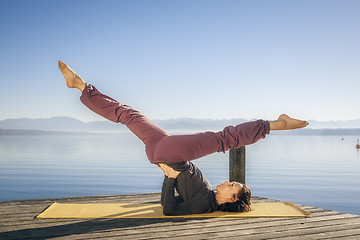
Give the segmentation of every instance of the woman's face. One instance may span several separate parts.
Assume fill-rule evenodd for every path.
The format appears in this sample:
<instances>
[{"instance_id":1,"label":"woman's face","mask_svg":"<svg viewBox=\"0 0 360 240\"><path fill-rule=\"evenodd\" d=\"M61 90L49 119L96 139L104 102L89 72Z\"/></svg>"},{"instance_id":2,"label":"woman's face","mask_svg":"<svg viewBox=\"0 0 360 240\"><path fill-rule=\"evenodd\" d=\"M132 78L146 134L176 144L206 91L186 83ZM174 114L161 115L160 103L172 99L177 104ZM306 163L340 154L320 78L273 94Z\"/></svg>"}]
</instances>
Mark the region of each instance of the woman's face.
<instances>
[{"instance_id":1,"label":"woman's face","mask_svg":"<svg viewBox=\"0 0 360 240\"><path fill-rule=\"evenodd\" d=\"M225 182L216 186L216 188L217 194L223 198L233 198L235 195L236 197L238 193L243 187L243 185L241 183L237 182L231 182L225 181Z\"/></svg>"}]
</instances>

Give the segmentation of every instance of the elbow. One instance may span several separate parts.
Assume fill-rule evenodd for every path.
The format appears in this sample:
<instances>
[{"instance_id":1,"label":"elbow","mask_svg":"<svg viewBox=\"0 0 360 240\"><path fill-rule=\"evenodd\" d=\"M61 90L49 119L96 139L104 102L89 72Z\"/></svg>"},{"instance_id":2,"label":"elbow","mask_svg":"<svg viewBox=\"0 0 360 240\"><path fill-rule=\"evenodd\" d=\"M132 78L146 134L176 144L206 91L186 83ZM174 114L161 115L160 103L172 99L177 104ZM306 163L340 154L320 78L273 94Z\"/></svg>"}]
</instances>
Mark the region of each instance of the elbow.
<instances>
[{"instance_id":1,"label":"elbow","mask_svg":"<svg viewBox=\"0 0 360 240\"><path fill-rule=\"evenodd\" d=\"M171 209L163 208L163 214L167 216L171 216L175 215L175 212Z\"/></svg>"}]
</instances>

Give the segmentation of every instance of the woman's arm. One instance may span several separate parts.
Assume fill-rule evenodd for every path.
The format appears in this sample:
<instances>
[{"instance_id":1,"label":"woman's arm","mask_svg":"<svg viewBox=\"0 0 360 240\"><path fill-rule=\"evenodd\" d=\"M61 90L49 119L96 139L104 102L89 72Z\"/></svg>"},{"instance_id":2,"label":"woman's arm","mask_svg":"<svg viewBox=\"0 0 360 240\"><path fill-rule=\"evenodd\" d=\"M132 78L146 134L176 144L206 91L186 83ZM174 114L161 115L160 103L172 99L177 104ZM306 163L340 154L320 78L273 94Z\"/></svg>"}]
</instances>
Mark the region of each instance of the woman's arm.
<instances>
[{"instance_id":1,"label":"woman's arm","mask_svg":"<svg viewBox=\"0 0 360 240\"><path fill-rule=\"evenodd\" d=\"M164 215L183 215L199 213L203 213L210 212L211 208L208 201L202 196L195 197L191 199L184 201L179 201L175 196L174 191L176 180L173 178L166 178L164 181L162 191L162 199L163 211Z\"/></svg>"},{"instance_id":2,"label":"woman's arm","mask_svg":"<svg viewBox=\"0 0 360 240\"><path fill-rule=\"evenodd\" d=\"M165 164L156 164L164 173L166 177L165 177L162 188L161 201L162 206L163 204L163 211L164 215L181 215L197 213L202 213L209 212L210 208L209 203L204 197L196 197L186 201L179 201L180 199L176 197L174 190L176 183L176 179L180 172L176 171L170 167Z\"/></svg>"},{"instance_id":3,"label":"woman's arm","mask_svg":"<svg viewBox=\"0 0 360 240\"><path fill-rule=\"evenodd\" d=\"M171 198L174 198L174 201L176 201L176 196L175 198L174 193L175 180L180 173L181 172L176 171L167 165L166 164L158 163L160 164L156 164L164 173L165 176L162 188L161 197L161 205L164 206L166 195L170 196L170 197ZM170 198L170 201L171 202L172 200ZM168 202L169 202L169 200L165 201ZM170 178L169 180L169 176L171 176ZM171 197L171 195L173 195L173 197Z\"/></svg>"}]
</instances>

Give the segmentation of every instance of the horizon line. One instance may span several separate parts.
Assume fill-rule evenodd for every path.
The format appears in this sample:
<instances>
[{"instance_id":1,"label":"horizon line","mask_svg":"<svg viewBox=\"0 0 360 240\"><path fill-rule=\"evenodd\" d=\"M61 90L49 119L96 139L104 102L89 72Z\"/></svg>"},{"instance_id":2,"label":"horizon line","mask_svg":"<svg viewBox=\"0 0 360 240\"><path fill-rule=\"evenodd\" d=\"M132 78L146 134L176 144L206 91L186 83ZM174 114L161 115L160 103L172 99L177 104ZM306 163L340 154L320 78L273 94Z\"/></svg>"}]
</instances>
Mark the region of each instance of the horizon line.
<instances>
[{"instance_id":1,"label":"horizon line","mask_svg":"<svg viewBox=\"0 0 360 240\"><path fill-rule=\"evenodd\" d=\"M29 119L30 120L44 120L56 118L67 118L72 119L83 122L83 123L96 122L106 122L110 121L106 119L102 120L83 121L75 117L63 116L54 116L50 117L40 117L34 118L28 117L10 118L0 119L0 121L13 120ZM240 117L228 118L204 118L184 117L175 117L177 118L158 119L154 119L151 121L161 121L174 120L181 119L202 120L212 120L216 121L231 120L235 120L240 119L250 121L259 119L261 118L255 118L249 119ZM327 122L337 122L356 121L360 121L360 117L359 119L338 120L321 120L311 119L305 121Z\"/></svg>"}]
</instances>

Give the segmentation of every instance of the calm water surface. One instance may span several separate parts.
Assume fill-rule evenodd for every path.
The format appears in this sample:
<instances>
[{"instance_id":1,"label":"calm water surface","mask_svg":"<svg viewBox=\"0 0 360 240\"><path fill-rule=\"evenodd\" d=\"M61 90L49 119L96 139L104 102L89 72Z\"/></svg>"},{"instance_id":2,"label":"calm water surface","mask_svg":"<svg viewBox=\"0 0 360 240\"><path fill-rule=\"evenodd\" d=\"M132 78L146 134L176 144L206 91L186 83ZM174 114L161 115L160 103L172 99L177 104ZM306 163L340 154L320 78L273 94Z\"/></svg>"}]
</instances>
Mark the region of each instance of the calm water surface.
<instances>
[{"instance_id":1,"label":"calm water surface","mask_svg":"<svg viewBox=\"0 0 360 240\"><path fill-rule=\"evenodd\" d=\"M160 192L163 178L162 172L156 167L148 162L145 155L143 145L133 134L118 134L58 135L0 136L0 201L76 196L155 192ZM254 195L282 200L360 215L360 162L359 151L355 149L357 136L345 136L343 141L341 136L312 136L272 135L257 143L247 147L247 183L250 187ZM228 154L218 153L194 161L207 177L214 187L228 178Z\"/></svg>"}]
</instances>

